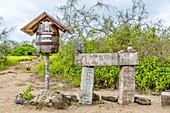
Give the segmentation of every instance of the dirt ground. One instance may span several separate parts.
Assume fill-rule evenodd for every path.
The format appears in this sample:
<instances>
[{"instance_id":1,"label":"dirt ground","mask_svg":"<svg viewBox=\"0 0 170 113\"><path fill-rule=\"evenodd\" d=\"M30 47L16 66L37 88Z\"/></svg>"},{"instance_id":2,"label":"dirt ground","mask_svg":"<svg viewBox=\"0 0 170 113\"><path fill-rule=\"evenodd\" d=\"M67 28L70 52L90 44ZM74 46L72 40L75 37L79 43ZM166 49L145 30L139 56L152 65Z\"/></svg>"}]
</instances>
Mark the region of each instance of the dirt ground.
<instances>
[{"instance_id":1,"label":"dirt ground","mask_svg":"<svg viewBox=\"0 0 170 113\"><path fill-rule=\"evenodd\" d=\"M9 69L0 72L0 113L52 113L170 113L170 106L164 107L161 106L161 96L141 95L137 94L138 96L145 97L152 100L152 105L143 106L135 103L128 105L118 105L117 103L109 102L104 101L104 104L92 105L75 105L71 106L66 110L51 109L47 108L40 110L36 110L35 107L20 105L15 104L14 101L16 97L16 95L28 87L31 83L34 87L34 93L36 94L44 90L44 84L45 84L43 79L39 79L37 78L35 73L22 73L22 70L25 69L25 64L28 63L32 68L36 66L39 61L35 60L31 62L27 61L28 62L21 62L19 65L10 67ZM61 92L65 94L74 94L78 96L79 94L79 88L70 88L69 86L65 86L53 80L51 80L51 90L56 90ZM100 95L109 96L114 95L112 96L117 96L117 91L118 90L114 91L110 89L104 89L95 91L94 92Z\"/></svg>"}]
</instances>

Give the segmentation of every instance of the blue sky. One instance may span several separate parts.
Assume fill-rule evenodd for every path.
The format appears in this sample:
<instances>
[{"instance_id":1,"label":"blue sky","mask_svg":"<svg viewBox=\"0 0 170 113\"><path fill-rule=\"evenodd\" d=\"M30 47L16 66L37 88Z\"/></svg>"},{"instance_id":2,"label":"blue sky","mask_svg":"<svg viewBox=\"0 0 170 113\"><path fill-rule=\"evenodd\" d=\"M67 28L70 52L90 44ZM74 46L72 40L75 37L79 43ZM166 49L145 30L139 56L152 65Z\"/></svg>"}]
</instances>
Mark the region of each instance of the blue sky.
<instances>
[{"instance_id":1,"label":"blue sky","mask_svg":"<svg viewBox=\"0 0 170 113\"><path fill-rule=\"evenodd\" d=\"M15 27L15 30L10 34L9 38L20 42L24 40L31 40L36 37L35 36L31 37L20 31L21 28L32 20L44 11L48 13L52 16L54 16L59 12L56 12L55 7L56 6L60 6L66 3L66 0L21 0L0 0L0 16L2 16L4 20L4 26L9 27L7 28ZM165 25L170 25L170 12L169 14L170 8L170 0L143 0L146 5L146 8L149 13L149 15L153 20L162 19L166 22ZM131 0L100 0L101 2L109 4L113 6L117 7L122 10L129 8L130 8L132 3ZM81 2L81 4L85 4L90 6L96 3L98 1L96 0L80 0Z\"/></svg>"}]
</instances>

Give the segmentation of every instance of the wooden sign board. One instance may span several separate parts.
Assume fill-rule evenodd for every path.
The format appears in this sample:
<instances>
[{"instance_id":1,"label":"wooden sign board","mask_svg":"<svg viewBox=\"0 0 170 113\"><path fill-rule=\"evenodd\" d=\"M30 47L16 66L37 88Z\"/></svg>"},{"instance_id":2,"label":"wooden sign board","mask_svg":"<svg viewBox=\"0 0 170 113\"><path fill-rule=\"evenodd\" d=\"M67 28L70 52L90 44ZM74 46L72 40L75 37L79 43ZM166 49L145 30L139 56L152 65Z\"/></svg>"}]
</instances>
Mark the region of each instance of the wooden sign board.
<instances>
[{"instance_id":1,"label":"wooden sign board","mask_svg":"<svg viewBox=\"0 0 170 113\"><path fill-rule=\"evenodd\" d=\"M139 65L138 56L138 54L136 53L96 53L92 54L75 54L75 65L80 66L110 66L125 65Z\"/></svg>"},{"instance_id":2,"label":"wooden sign board","mask_svg":"<svg viewBox=\"0 0 170 113\"><path fill-rule=\"evenodd\" d=\"M109 66L118 65L118 53L112 53L114 54L110 53L96 53L92 54L75 54L75 65L82 66Z\"/></svg>"}]
</instances>

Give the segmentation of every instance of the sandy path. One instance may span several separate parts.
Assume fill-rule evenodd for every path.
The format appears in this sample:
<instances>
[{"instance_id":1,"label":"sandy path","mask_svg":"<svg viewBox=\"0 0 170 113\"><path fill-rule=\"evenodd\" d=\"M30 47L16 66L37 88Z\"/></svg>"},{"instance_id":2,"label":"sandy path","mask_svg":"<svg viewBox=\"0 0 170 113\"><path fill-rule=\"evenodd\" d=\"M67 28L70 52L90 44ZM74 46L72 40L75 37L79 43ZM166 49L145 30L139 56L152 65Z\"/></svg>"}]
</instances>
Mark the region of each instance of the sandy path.
<instances>
[{"instance_id":1,"label":"sandy path","mask_svg":"<svg viewBox=\"0 0 170 113\"><path fill-rule=\"evenodd\" d=\"M21 70L24 68L26 62L25 62L13 67L12 67L7 70L3 71L0 72L0 113L50 113L100 113L170 113L170 106L166 107L161 107L161 100L160 96L142 95L140 95L140 96L148 98L152 100L152 105L148 106L142 106L134 103L126 106L122 105L119 105L115 103L105 101L105 104L94 105L88 106L72 106L67 110L46 109L40 110L35 110L35 108L21 105L16 105L14 102L16 95L28 87L29 84L33 84L34 88L34 93L37 93L43 90L44 90L44 81L36 78L35 74L31 73L27 74L23 74ZM57 90L62 92L65 94L74 94L78 96L79 92L79 88L67 88L63 89L59 88ZM113 95L117 96L117 91L112 91L109 89L105 89L103 90L93 91L95 92L101 96L104 95L109 95L107 96ZM39 62L35 60L36 61L31 62L27 62L31 66L35 67L35 65ZM57 87L54 83L53 87Z\"/></svg>"}]
</instances>

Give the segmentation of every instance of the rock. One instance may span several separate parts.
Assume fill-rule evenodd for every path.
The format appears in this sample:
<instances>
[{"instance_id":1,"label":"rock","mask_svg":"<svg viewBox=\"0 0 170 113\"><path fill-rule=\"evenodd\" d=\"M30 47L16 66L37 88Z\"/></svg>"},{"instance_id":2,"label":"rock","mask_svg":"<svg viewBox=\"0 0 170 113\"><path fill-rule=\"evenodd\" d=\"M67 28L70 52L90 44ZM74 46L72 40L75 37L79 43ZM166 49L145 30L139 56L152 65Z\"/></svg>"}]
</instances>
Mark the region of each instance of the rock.
<instances>
[{"instance_id":1,"label":"rock","mask_svg":"<svg viewBox=\"0 0 170 113\"><path fill-rule=\"evenodd\" d=\"M101 96L101 99L108 101L115 102L119 101L118 100L118 98L117 97L109 96Z\"/></svg>"},{"instance_id":2,"label":"rock","mask_svg":"<svg viewBox=\"0 0 170 113\"><path fill-rule=\"evenodd\" d=\"M159 96L160 94L160 92L151 92L150 94L154 96Z\"/></svg>"},{"instance_id":3,"label":"rock","mask_svg":"<svg viewBox=\"0 0 170 113\"><path fill-rule=\"evenodd\" d=\"M66 95L67 98L72 102L78 102L80 100L78 100L76 95Z\"/></svg>"},{"instance_id":4,"label":"rock","mask_svg":"<svg viewBox=\"0 0 170 113\"><path fill-rule=\"evenodd\" d=\"M135 97L134 102L139 104L142 105L151 105L151 100L146 98L140 97Z\"/></svg>"},{"instance_id":5,"label":"rock","mask_svg":"<svg viewBox=\"0 0 170 113\"><path fill-rule=\"evenodd\" d=\"M25 101L23 98L23 95L22 94L18 94L16 97L15 103L18 104L19 104L23 105Z\"/></svg>"},{"instance_id":6,"label":"rock","mask_svg":"<svg viewBox=\"0 0 170 113\"><path fill-rule=\"evenodd\" d=\"M100 100L98 101L93 101L92 104L95 105L102 104L106 104L102 101Z\"/></svg>"},{"instance_id":7,"label":"rock","mask_svg":"<svg viewBox=\"0 0 170 113\"><path fill-rule=\"evenodd\" d=\"M99 101L100 100L100 96L93 92L92 95L92 101Z\"/></svg>"},{"instance_id":8,"label":"rock","mask_svg":"<svg viewBox=\"0 0 170 113\"><path fill-rule=\"evenodd\" d=\"M161 94L161 105L164 106L169 106L170 104L170 92L165 92L164 90Z\"/></svg>"},{"instance_id":9,"label":"rock","mask_svg":"<svg viewBox=\"0 0 170 113\"><path fill-rule=\"evenodd\" d=\"M94 82L95 86L96 86L100 88L106 88L104 86L104 82L106 81L102 80L97 80Z\"/></svg>"},{"instance_id":10,"label":"rock","mask_svg":"<svg viewBox=\"0 0 170 113\"><path fill-rule=\"evenodd\" d=\"M63 96L63 97L60 96L51 100L52 104L52 107L56 109L67 109L69 107L70 103L70 102L67 97Z\"/></svg>"},{"instance_id":11,"label":"rock","mask_svg":"<svg viewBox=\"0 0 170 113\"><path fill-rule=\"evenodd\" d=\"M28 104L33 105L37 105L37 104L41 106L42 107L52 107L56 109L67 109L71 103L71 102L63 93L55 91L44 91L40 94L39 94L33 99L28 102Z\"/></svg>"}]
</instances>

